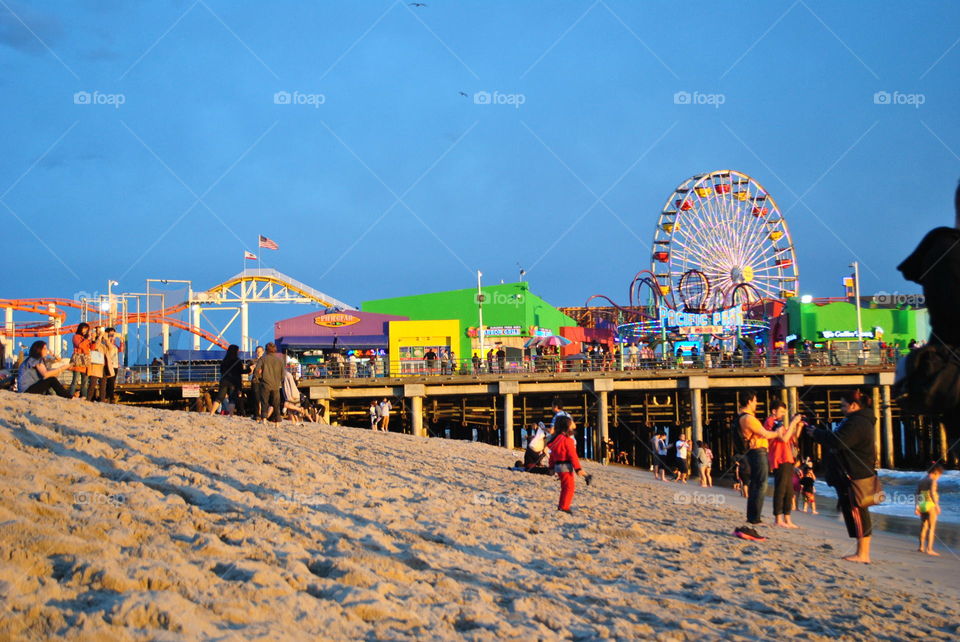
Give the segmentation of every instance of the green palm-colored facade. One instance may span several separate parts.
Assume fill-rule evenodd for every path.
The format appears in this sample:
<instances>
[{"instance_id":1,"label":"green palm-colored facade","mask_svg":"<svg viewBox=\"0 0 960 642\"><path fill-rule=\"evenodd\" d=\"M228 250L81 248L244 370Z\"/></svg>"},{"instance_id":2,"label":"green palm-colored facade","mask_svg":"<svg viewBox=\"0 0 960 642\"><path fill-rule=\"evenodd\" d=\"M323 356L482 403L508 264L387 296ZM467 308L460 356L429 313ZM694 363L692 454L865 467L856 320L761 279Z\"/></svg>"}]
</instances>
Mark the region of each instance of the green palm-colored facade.
<instances>
[{"instance_id":1,"label":"green palm-colored facade","mask_svg":"<svg viewBox=\"0 0 960 642\"><path fill-rule=\"evenodd\" d=\"M559 327L576 325L575 321L536 295L531 293L527 282L483 286L483 327L492 329L485 343L490 347L501 338L492 332L509 327L513 331L519 327L519 337L530 337L531 327L546 330L551 334L559 334ZM472 336L479 324L478 291L474 288L465 289L368 301L362 303L361 311L408 316L412 320L455 319L460 321L461 333L458 357L467 358L472 354Z\"/></svg>"}]
</instances>

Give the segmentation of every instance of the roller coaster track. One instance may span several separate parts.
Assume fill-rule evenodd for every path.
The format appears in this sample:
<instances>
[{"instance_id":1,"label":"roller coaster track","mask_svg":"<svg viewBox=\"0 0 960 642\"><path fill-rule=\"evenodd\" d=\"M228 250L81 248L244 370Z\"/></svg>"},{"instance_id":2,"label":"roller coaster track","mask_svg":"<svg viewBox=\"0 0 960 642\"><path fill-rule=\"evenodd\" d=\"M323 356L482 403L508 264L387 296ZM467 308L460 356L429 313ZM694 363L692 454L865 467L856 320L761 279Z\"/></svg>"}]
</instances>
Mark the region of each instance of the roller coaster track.
<instances>
[{"instance_id":1,"label":"roller coaster track","mask_svg":"<svg viewBox=\"0 0 960 642\"><path fill-rule=\"evenodd\" d=\"M274 270L261 269L245 271L203 292L194 293L194 302L235 302L245 297L247 301L295 302L300 303L315 302L325 307L351 310L355 308ZM33 299L0 299L0 309L9 309L48 317L48 322L19 323L14 326L14 334L19 337L48 337L75 333L78 324L62 325L67 319L66 309L100 313L96 305L71 299L57 298L37 298ZM204 329L180 320L174 316L187 309L191 302L185 301L156 311L126 314L125 322L135 324L140 323L163 324L198 335L203 339L223 348L228 347L228 341ZM0 322L0 334L5 333L5 327ZM242 289L239 294L235 289L238 285Z\"/></svg>"}]
</instances>

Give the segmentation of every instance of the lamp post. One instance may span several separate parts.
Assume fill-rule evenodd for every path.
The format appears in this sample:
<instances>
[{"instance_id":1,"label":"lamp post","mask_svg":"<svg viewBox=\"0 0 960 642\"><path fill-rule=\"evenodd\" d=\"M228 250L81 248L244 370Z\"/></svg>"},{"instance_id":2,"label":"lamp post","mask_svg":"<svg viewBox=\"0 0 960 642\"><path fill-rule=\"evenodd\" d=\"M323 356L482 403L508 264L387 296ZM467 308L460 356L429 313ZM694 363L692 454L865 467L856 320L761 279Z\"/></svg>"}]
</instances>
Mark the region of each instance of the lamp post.
<instances>
[{"instance_id":1,"label":"lamp post","mask_svg":"<svg viewBox=\"0 0 960 642\"><path fill-rule=\"evenodd\" d=\"M859 271L858 261L854 261L850 266L854 271L854 294L857 323L857 334L859 345L858 361L862 358L864 346L862 328L862 320L860 294Z\"/></svg>"},{"instance_id":2,"label":"lamp post","mask_svg":"<svg viewBox=\"0 0 960 642\"><path fill-rule=\"evenodd\" d=\"M119 286L118 282L114 280L108 280L108 295L107 299L108 309L108 322L109 326L113 326L114 322L113 301L112 290L112 286Z\"/></svg>"},{"instance_id":3,"label":"lamp post","mask_svg":"<svg viewBox=\"0 0 960 642\"><path fill-rule=\"evenodd\" d=\"M479 349L481 362L485 357L485 333L483 323L483 318L482 307L484 299L484 296L481 289L481 282L482 272L477 269L477 293L478 313L479 325L478 329Z\"/></svg>"}]
</instances>

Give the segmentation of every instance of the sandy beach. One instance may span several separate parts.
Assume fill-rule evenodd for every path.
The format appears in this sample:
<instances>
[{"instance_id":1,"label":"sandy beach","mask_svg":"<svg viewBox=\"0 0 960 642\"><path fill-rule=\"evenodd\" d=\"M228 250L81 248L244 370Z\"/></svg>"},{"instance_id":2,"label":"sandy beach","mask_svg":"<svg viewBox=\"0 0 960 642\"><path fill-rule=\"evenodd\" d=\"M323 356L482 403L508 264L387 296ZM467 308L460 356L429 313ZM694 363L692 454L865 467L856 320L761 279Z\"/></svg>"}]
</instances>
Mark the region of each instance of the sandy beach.
<instances>
[{"instance_id":1,"label":"sandy beach","mask_svg":"<svg viewBox=\"0 0 960 642\"><path fill-rule=\"evenodd\" d=\"M960 633L960 560L942 547L938 560L914 553L915 541L897 534L877 534L872 566L839 561L852 545L836 518L800 514L796 531L764 529L771 539L753 544L730 536L742 519L743 500L729 490L657 482L645 471L586 463L596 483L578 487L573 516L556 512L557 484L553 478L509 471L515 454L487 445L317 425L262 427L243 419L83 403L0 392L0 445L4 463L0 485L0 639L62 637L68 639L516 639L956 639Z\"/></svg>"}]
</instances>

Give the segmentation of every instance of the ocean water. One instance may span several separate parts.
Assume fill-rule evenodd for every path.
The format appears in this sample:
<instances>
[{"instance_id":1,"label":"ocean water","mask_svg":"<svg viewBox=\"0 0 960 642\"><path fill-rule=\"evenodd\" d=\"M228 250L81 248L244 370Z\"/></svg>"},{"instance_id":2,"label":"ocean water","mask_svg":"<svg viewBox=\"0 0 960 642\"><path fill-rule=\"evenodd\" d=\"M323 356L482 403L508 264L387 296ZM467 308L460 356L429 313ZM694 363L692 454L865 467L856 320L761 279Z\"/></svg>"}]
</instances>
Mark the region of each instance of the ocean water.
<instances>
[{"instance_id":1,"label":"ocean water","mask_svg":"<svg viewBox=\"0 0 960 642\"><path fill-rule=\"evenodd\" d=\"M904 517L915 517L915 510L918 484L925 474L919 471L901 471L881 469L878 472L886 494L886 500L883 504L869 508L871 512ZM960 471L950 470L944 472L938 483L938 490L940 497L941 513L938 521L960 524ZM835 491L819 478L815 484L818 495L833 498L837 497Z\"/></svg>"}]
</instances>

